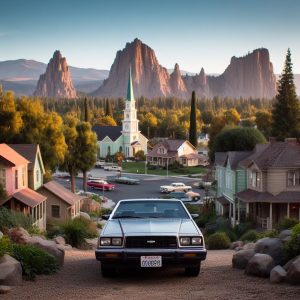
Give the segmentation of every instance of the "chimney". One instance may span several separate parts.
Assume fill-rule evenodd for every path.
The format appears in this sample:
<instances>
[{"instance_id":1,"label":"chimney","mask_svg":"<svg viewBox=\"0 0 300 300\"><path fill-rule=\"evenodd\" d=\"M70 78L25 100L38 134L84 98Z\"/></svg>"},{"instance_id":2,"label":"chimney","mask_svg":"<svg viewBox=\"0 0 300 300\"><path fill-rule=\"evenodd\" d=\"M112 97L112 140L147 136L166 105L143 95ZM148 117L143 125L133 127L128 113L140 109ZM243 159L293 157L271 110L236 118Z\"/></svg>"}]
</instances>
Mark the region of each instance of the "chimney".
<instances>
[{"instance_id":1,"label":"chimney","mask_svg":"<svg viewBox=\"0 0 300 300\"><path fill-rule=\"evenodd\" d=\"M296 145L297 143L297 139L295 138L285 138L285 143L287 143L291 145Z\"/></svg>"}]
</instances>

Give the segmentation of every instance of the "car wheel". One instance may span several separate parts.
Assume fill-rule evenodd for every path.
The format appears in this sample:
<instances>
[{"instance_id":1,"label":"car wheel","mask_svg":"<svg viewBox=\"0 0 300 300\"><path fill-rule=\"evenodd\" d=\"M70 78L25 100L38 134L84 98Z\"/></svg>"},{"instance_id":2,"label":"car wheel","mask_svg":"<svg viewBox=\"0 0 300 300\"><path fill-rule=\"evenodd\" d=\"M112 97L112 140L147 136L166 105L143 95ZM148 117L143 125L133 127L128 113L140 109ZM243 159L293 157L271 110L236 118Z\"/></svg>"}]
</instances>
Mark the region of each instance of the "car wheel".
<instances>
[{"instance_id":1,"label":"car wheel","mask_svg":"<svg viewBox=\"0 0 300 300\"><path fill-rule=\"evenodd\" d=\"M196 265L191 267L186 267L185 270L185 275L189 276L194 277L198 276L200 272L200 268L201 264L200 263Z\"/></svg>"},{"instance_id":2,"label":"car wheel","mask_svg":"<svg viewBox=\"0 0 300 300\"><path fill-rule=\"evenodd\" d=\"M182 190L186 193L188 191L186 190Z\"/></svg>"},{"instance_id":3,"label":"car wheel","mask_svg":"<svg viewBox=\"0 0 300 300\"><path fill-rule=\"evenodd\" d=\"M107 264L101 264L101 273L103 277L108 278L114 277L116 274L116 269Z\"/></svg>"},{"instance_id":4,"label":"car wheel","mask_svg":"<svg viewBox=\"0 0 300 300\"><path fill-rule=\"evenodd\" d=\"M197 196L196 196L194 198L193 196L193 201L197 201L201 198Z\"/></svg>"}]
</instances>

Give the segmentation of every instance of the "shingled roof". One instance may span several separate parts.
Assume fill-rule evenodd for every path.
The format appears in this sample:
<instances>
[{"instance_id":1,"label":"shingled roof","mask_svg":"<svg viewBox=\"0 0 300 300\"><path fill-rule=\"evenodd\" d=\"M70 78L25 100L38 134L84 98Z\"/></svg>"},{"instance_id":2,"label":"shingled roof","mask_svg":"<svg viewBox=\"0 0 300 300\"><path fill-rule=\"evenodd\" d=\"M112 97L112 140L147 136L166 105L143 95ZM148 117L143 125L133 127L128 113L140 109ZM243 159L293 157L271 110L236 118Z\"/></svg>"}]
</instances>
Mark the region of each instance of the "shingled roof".
<instances>
[{"instance_id":1,"label":"shingled roof","mask_svg":"<svg viewBox=\"0 0 300 300\"><path fill-rule=\"evenodd\" d=\"M250 155L251 155L252 152L248 151L229 151L227 152L216 152L215 155L215 165L224 166L226 165L227 160L229 160L231 169L235 171L238 167L240 162Z\"/></svg>"},{"instance_id":2,"label":"shingled roof","mask_svg":"<svg viewBox=\"0 0 300 300\"><path fill-rule=\"evenodd\" d=\"M3 143L4 144L0 144L0 158L5 159L3 160L7 161L16 166L17 165L21 165L29 163L29 161L13 149L9 146L7 144Z\"/></svg>"},{"instance_id":3,"label":"shingled roof","mask_svg":"<svg viewBox=\"0 0 300 300\"><path fill-rule=\"evenodd\" d=\"M177 155L177 152L178 148L187 140L176 139L172 140L170 139L157 143L153 148L147 155L148 156L152 156L152 155L164 157L172 157ZM168 154L158 154L157 151L159 147L160 147L162 146L167 149ZM195 146L190 145L193 147Z\"/></svg>"},{"instance_id":4,"label":"shingled roof","mask_svg":"<svg viewBox=\"0 0 300 300\"><path fill-rule=\"evenodd\" d=\"M107 135L112 141L116 141L122 134L122 126L106 126L94 125L92 128L92 129L97 135L97 140L100 141L102 141Z\"/></svg>"}]
</instances>

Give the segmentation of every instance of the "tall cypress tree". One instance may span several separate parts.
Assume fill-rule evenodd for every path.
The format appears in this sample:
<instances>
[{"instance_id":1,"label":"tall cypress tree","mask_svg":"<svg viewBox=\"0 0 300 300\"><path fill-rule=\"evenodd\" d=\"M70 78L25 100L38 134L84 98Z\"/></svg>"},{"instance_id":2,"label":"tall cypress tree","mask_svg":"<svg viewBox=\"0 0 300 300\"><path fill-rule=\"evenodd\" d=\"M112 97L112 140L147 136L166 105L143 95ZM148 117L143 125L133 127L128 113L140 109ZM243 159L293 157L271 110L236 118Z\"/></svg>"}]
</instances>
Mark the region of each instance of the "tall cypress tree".
<instances>
[{"instance_id":1,"label":"tall cypress tree","mask_svg":"<svg viewBox=\"0 0 300 300\"><path fill-rule=\"evenodd\" d=\"M275 102L273 106L272 115L273 119L272 124L272 135L278 140L284 140L284 138L295 137L299 138L300 128L300 109L299 102L297 98L295 85L294 82L294 76L292 70L291 53L289 48L286 57L285 64L284 68L279 80L278 85L277 93Z\"/></svg>"},{"instance_id":2,"label":"tall cypress tree","mask_svg":"<svg viewBox=\"0 0 300 300\"><path fill-rule=\"evenodd\" d=\"M86 97L84 100L84 120L85 122L89 122L89 117L88 102Z\"/></svg>"},{"instance_id":3,"label":"tall cypress tree","mask_svg":"<svg viewBox=\"0 0 300 300\"><path fill-rule=\"evenodd\" d=\"M197 133L196 114L196 95L194 90L192 93L191 105L190 118L189 137L189 139L190 143L196 147L197 145Z\"/></svg>"}]
</instances>

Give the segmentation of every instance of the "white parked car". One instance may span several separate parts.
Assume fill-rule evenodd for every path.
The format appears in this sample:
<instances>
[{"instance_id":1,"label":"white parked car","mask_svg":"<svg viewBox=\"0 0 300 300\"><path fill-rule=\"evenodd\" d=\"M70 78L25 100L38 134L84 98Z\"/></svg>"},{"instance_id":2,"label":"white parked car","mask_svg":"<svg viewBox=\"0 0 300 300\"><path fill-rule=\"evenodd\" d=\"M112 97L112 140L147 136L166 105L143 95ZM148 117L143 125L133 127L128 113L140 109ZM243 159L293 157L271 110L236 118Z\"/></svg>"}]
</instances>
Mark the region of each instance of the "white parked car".
<instances>
[{"instance_id":1,"label":"white parked car","mask_svg":"<svg viewBox=\"0 0 300 300\"><path fill-rule=\"evenodd\" d=\"M122 171L122 167L118 166L113 166L115 165L111 166L105 166L104 169L106 171Z\"/></svg>"},{"instance_id":2,"label":"white parked car","mask_svg":"<svg viewBox=\"0 0 300 300\"><path fill-rule=\"evenodd\" d=\"M168 193L172 192L179 191L187 192L191 190L193 188L190 186L188 186L183 183L173 183L169 186L160 186L160 191L163 193Z\"/></svg>"}]
</instances>

